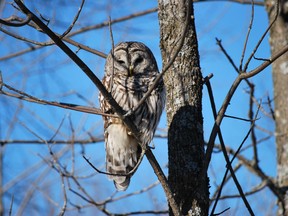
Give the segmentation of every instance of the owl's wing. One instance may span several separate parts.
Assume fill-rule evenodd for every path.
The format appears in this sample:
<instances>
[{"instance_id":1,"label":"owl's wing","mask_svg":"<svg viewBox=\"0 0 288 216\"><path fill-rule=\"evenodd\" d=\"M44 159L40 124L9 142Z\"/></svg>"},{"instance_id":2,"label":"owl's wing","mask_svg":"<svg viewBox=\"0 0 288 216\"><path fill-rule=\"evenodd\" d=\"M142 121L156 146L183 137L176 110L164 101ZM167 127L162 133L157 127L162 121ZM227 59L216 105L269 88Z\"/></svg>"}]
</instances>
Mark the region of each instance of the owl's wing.
<instances>
[{"instance_id":1,"label":"owl's wing","mask_svg":"<svg viewBox=\"0 0 288 216\"><path fill-rule=\"evenodd\" d=\"M106 169L108 173L115 174L128 174L137 164L141 154L141 148L138 144L137 140L130 134L126 127L123 123L121 119L107 116L103 116L104 124L104 132L106 152ZM108 178L114 181L115 187L119 190L126 190L129 185L130 181L130 176L112 175L108 175ZM114 112L109 104L100 93L99 97L101 110L106 113L114 114ZM102 82L108 90L110 83L110 77L105 76ZM119 98L120 97L115 97L116 92L121 93L118 91L113 91L112 95L120 105L123 107Z\"/></svg>"},{"instance_id":2,"label":"owl's wing","mask_svg":"<svg viewBox=\"0 0 288 216\"><path fill-rule=\"evenodd\" d=\"M136 139L128 133L125 125L121 124L115 124L111 123L108 127L105 132L106 154L106 169L108 173L115 174L128 174L136 165L139 159L141 153L141 149ZM126 176L108 175L109 179L113 180L117 190L126 190L129 185L130 181L130 176Z\"/></svg>"}]
</instances>

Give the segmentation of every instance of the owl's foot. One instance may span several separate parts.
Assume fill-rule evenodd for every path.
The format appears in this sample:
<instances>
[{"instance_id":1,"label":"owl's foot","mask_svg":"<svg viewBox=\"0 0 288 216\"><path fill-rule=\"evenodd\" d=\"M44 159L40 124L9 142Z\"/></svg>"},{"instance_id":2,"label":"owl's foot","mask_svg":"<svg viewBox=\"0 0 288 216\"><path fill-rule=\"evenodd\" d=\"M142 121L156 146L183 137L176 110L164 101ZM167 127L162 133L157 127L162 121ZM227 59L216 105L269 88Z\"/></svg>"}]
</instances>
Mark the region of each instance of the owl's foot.
<instances>
[{"instance_id":1,"label":"owl's foot","mask_svg":"<svg viewBox=\"0 0 288 216\"><path fill-rule=\"evenodd\" d=\"M134 113L135 112L131 109L127 111L123 116L125 118L133 115Z\"/></svg>"}]
</instances>

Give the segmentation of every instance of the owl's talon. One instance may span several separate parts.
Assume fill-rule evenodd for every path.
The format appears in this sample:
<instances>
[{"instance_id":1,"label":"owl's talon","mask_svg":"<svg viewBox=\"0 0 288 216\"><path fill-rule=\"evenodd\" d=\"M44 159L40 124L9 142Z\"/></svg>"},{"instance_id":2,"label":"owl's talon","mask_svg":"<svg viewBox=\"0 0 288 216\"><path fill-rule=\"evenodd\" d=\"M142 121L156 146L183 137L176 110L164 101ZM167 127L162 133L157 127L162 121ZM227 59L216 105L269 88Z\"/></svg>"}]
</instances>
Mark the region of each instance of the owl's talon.
<instances>
[{"instance_id":1,"label":"owl's talon","mask_svg":"<svg viewBox=\"0 0 288 216\"><path fill-rule=\"evenodd\" d=\"M131 109L128 111L123 115L125 118L131 116L133 114L133 110Z\"/></svg>"},{"instance_id":2,"label":"owl's talon","mask_svg":"<svg viewBox=\"0 0 288 216\"><path fill-rule=\"evenodd\" d=\"M155 150L155 146L153 140L150 144L150 146L148 145L149 148L153 150L154 148Z\"/></svg>"}]
</instances>

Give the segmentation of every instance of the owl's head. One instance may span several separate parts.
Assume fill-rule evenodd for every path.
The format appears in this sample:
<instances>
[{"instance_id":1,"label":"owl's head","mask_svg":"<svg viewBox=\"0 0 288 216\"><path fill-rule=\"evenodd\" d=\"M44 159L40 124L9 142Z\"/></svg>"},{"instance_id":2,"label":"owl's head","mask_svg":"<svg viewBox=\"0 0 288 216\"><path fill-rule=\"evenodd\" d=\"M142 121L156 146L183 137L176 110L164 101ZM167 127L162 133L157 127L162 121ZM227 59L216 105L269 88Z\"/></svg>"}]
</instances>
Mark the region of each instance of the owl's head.
<instances>
[{"instance_id":1,"label":"owl's head","mask_svg":"<svg viewBox=\"0 0 288 216\"><path fill-rule=\"evenodd\" d=\"M112 74L112 66L114 63L114 74L129 76L142 75L154 73L158 73L158 69L156 61L153 54L149 48L142 43L138 42L121 42L115 46L113 52L112 49L107 57L105 66L106 74Z\"/></svg>"}]
</instances>

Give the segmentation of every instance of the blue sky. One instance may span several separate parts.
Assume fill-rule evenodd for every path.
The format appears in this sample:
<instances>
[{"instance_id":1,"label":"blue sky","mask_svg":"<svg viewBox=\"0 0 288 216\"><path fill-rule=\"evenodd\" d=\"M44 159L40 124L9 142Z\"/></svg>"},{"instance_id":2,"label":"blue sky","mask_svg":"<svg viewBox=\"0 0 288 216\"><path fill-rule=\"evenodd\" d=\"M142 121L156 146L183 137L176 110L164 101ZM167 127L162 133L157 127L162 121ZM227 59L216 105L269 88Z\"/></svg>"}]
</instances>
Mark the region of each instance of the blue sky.
<instances>
[{"instance_id":1,"label":"blue sky","mask_svg":"<svg viewBox=\"0 0 288 216\"><path fill-rule=\"evenodd\" d=\"M0 62L0 69L3 75L4 82L37 97L44 99L98 107L97 91L92 83L81 71L64 53L54 46L49 46L20 57ZM226 94L237 75L217 45L215 38L221 39L223 45L238 66L251 16L251 6L227 2L203 2L195 4L194 8L203 76L213 73L211 81L217 108L220 108ZM101 117L52 107L29 103L5 97L0 95L0 139L49 139L57 133L55 139L88 138L90 133L94 136L101 137L103 132ZM100 23L107 20L109 16L113 19L144 10L157 7L157 1L137 1L131 7L131 1L111 1L86 1L83 11L75 26L75 30L85 26ZM115 43L125 40L142 41L151 48L157 60L159 68L162 68L161 57L159 46L159 28L156 12L145 16L113 25L113 34ZM6 146L1 149L5 152L4 161L4 186L33 164L43 161L41 157L50 156L46 145L28 145L20 144ZM31 1L28 6L35 11L37 10L46 18L50 19L50 28L59 33L63 32L71 22L79 4L75 0L68 3L64 0L57 10L53 2L47 1L41 5L36 1ZM77 172L82 175L95 173L82 159L81 155L82 149L92 162L103 168L104 162L104 146L103 142L83 147L75 146ZM159 186L144 195L140 195L129 199L129 211L154 208L165 209L166 201L162 190ZM246 122L225 118L221 128L226 144L236 149L248 131L250 124ZM100 51L108 53L111 47L108 27L97 30L93 30L77 35L73 39ZM255 6L254 20L244 61L249 56L255 45L267 27L268 21L265 9L261 6ZM83 183L98 201L114 193L113 183L108 181L105 176L97 174ZM248 103L247 85L243 82L239 87L228 109L227 114L247 119ZM276 176L275 162L276 159L274 141L272 137L259 148L260 164L267 175ZM132 179L130 187L126 193L141 189L157 180L151 168L145 158L140 168ZM250 80L257 86L256 97L266 102L267 95L273 98L271 72L271 67ZM225 164L222 154L214 154L210 172L211 194L215 189L215 183L219 184L225 171ZM0 33L0 57L31 46ZM100 79L103 75L104 59L82 50L76 53L95 73ZM203 88L203 98L204 136L208 139L214 122L206 89ZM59 177L55 171L51 170L39 187L52 191L53 198L61 203L61 198L58 185L51 187L47 182L59 182ZM154 139L155 148L154 152L161 166L165 167L167 163L167 145L165 139ZM8 190L5 205L11 202L11 194L15 194L22 187L28 187L27 182L36 180L41 173L42 169L37 169L34 174ZM246 190L258 184L259 180L243 168L236 174ZM222 201L218 211L231 207L231 215L245 214L245 208L241 201ZM8 28L14 32L41 42L49 39L32 29L26 28ZM269 58L270 54L267 36L256 54L257 58ZM274 124L261 113L259 123L264 128L274 131ZM122 201L108 205L112 212L128 210ZM71 150L61 157L61 163L72 169L71 155L73 151ZM45 208L46 200L38 189L33 201L39 200L40 208ZM1 13L2 17L7 17L16 11L8 3ZM251 201L253 208L258 209L264 203L276 203L264 199L256 202ZM231 184L224 189L225 193L232 194L237 193L234 186ZM167 124L164 112L159 127L165 129ZM252 59L249 69L257 67L261 62ZM253 197L253 201L264 194L270 196L270 192L266 190ZM15 212L20 204L21 197L26 195L21 193L19 200L15 199ZM72 202L80 201L79 197L69 193ZM52 146L53 151L58 152L66 146ZM32 211L32 200L25 211ZM256 132L259 138L267 136L261 132ZM247 151L244 155L251 159L251 151ZM78 48L69 47L76 52ZM75 133L71 132L71 124ZM250 144L249 138L245 146ZM168 168L163 168L166 173ZM72 211L69 215L76 214Z\"/></svg>"}]
</instances>

